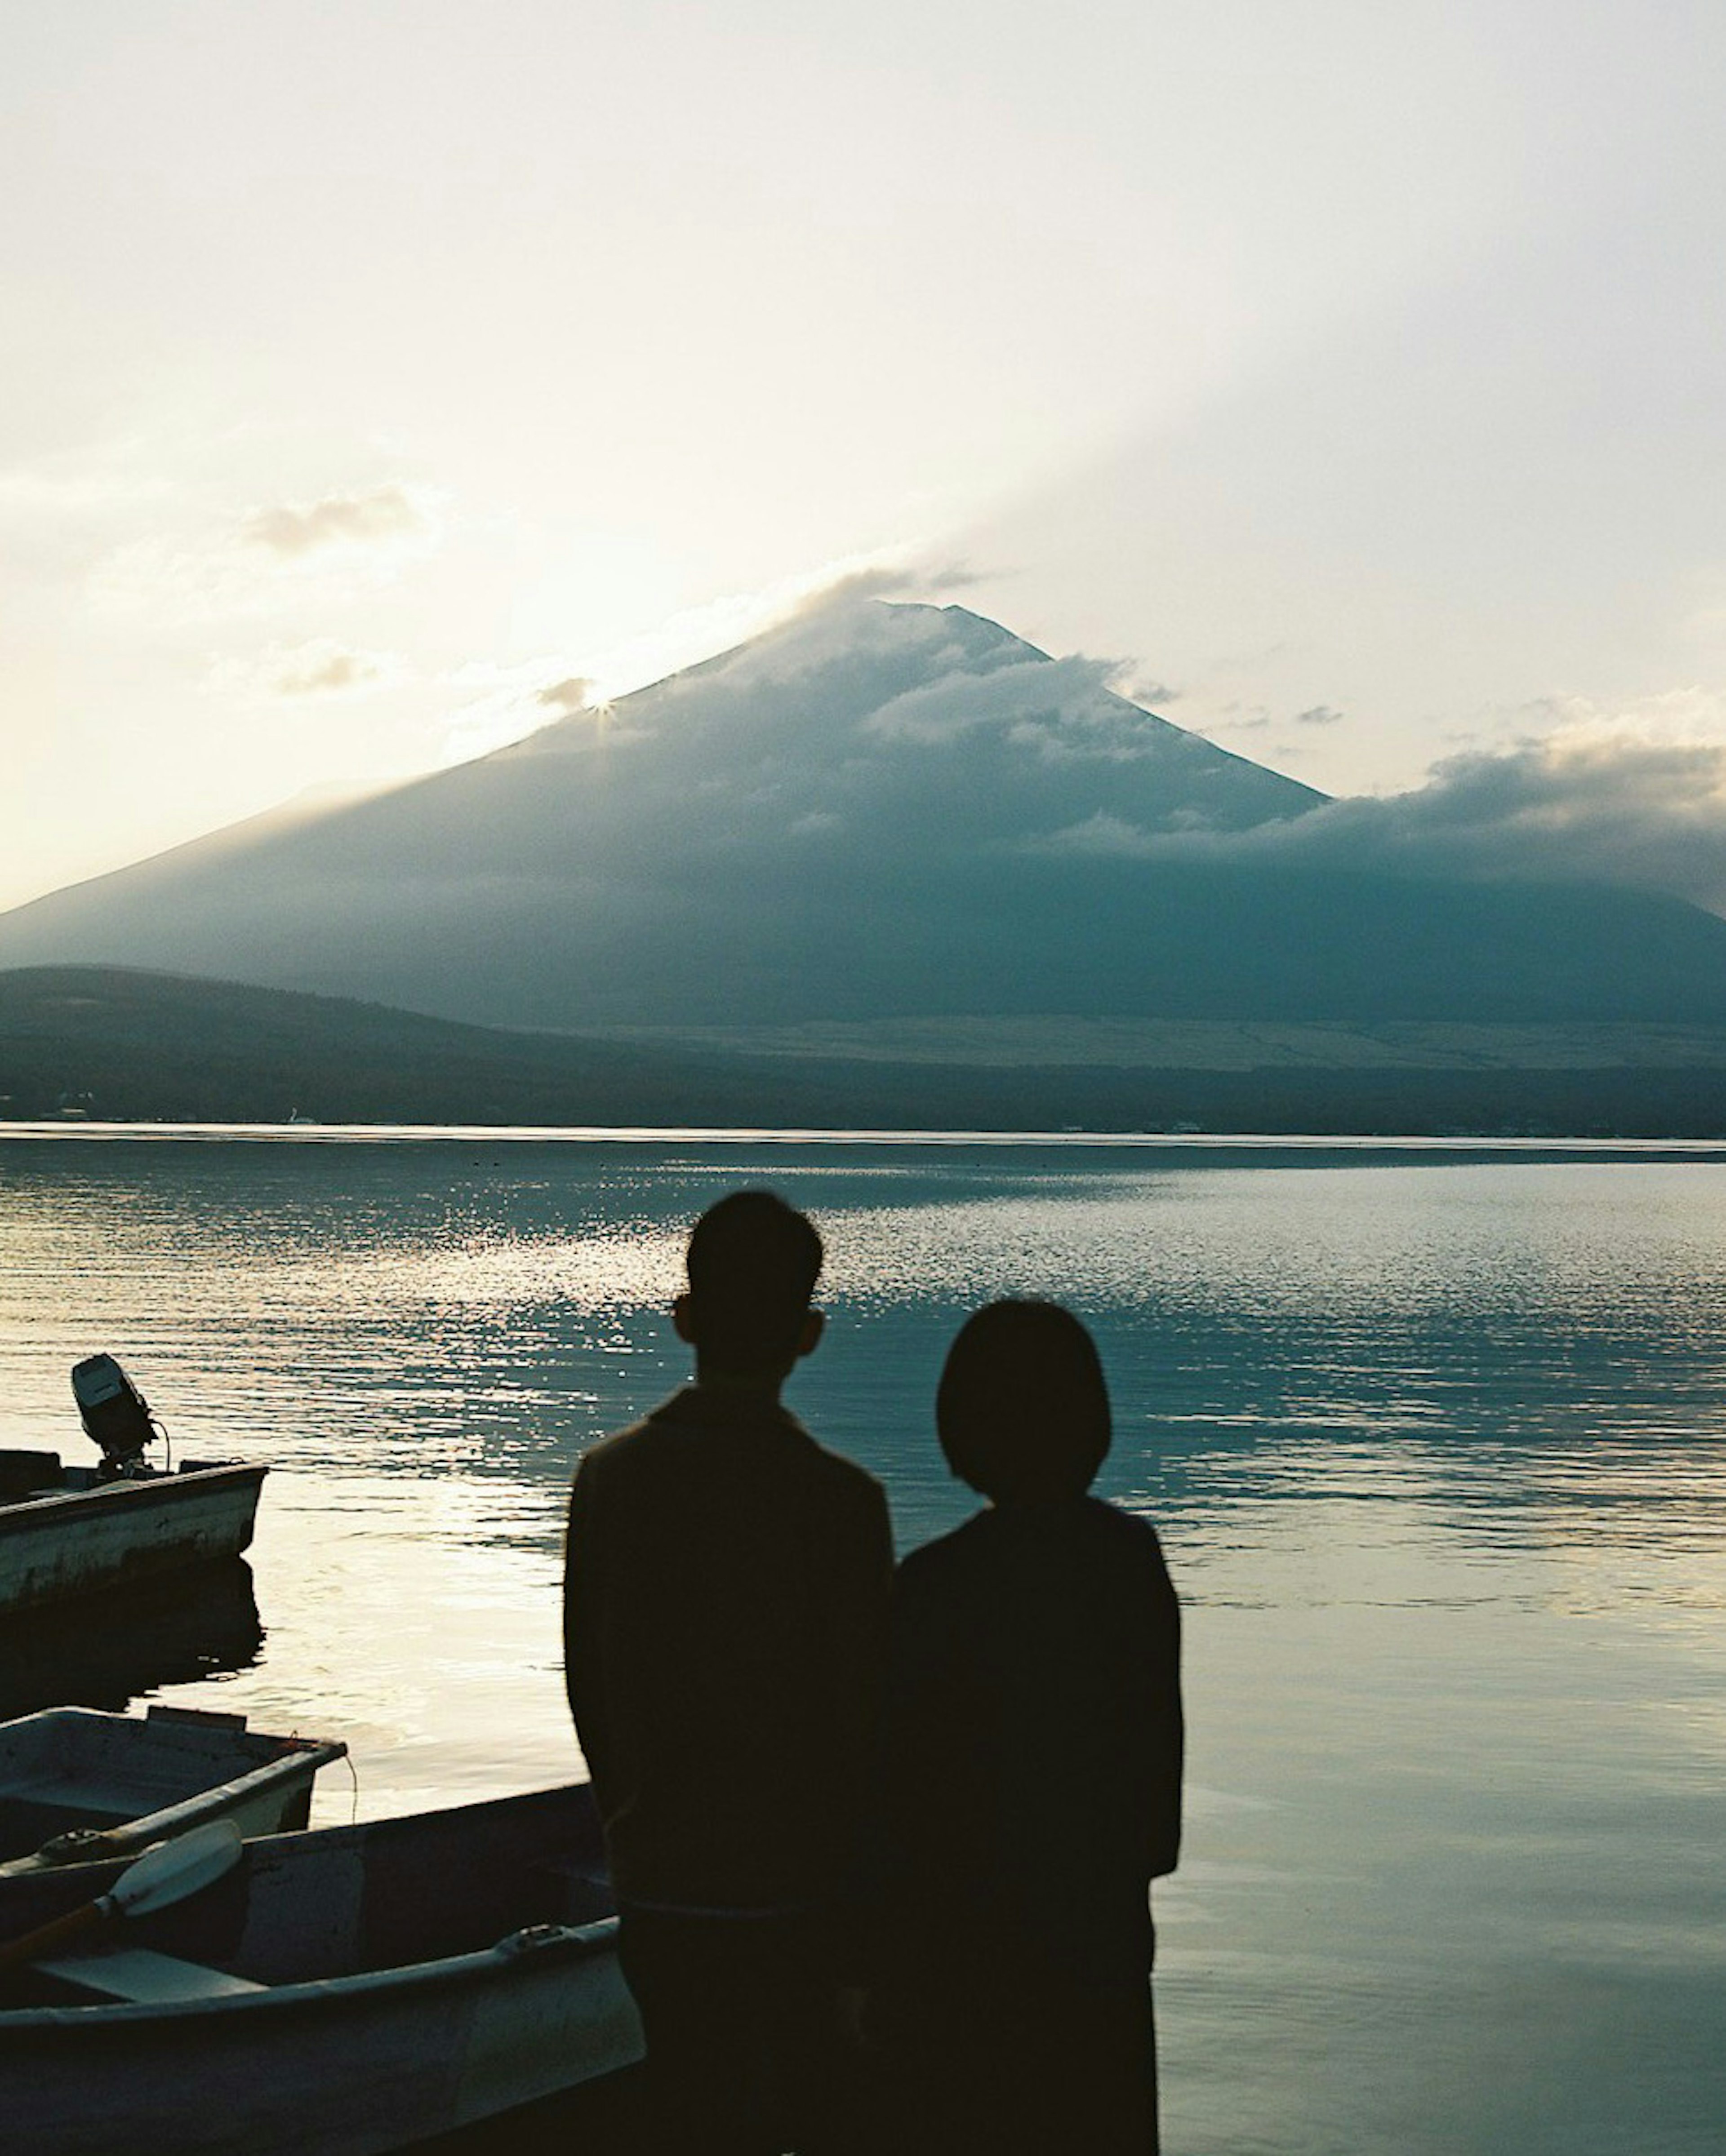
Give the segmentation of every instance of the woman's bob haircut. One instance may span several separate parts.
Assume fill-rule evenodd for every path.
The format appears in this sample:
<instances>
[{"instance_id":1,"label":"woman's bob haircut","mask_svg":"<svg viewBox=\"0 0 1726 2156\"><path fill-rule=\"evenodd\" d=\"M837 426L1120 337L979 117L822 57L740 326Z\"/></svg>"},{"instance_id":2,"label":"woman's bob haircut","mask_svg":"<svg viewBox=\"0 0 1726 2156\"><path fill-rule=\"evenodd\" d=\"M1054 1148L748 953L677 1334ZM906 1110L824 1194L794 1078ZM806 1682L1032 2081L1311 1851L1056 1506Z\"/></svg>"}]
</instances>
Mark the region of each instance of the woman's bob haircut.
<instances>
[{"instance_id":1,"label":"woman's bob haircut","mask_svg":"<svg viewBox=\"0 0 1726 2156\"><path fill-rule=\"evenodd\" d=\"M1097 1350L1085 1327L1065 1307L1040 1301L1001 1300L980 1308L962 1327L948 1354L937 1393L936 1420L942 1450L954 1475L993 1502L1007 1504L1050 1502L1084 1494L1108 1451L1112 1429L1107 1392Z\"/></svg>"}]
</instances>

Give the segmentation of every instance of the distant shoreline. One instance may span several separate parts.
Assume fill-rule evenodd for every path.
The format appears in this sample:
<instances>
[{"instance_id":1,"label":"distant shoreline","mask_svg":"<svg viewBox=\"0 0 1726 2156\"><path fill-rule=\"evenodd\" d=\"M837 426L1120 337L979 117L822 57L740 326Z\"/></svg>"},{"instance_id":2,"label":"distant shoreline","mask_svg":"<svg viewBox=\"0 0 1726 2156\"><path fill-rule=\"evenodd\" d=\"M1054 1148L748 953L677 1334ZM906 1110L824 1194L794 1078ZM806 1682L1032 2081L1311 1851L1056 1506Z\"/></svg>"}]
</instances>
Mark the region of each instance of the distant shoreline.
<instances>
[{"instance_id":1,"label":"distant shoreline","mask_svg":"<svg viewBox=\"0 0 1726 2156\"><path fill-rule=\"evenodd\" d=\"M73 1121L0 1121L0 1143L127 1142L341 1145L384 1144L704 1146L728 1149L817 1147L990 1149L1273 1154L1295 1153L1538 1159L1726 1161L1726 1138L1481 1136L1469 1134L1049 1131L1040 1130L862 1128L816 1127L588 1126L280 1122Z\"/></svg>"},{"instance_id":2,"label":"distant shoreline","mask_svg":"<svg viewBox=\"0 0 1726 2156\"><path fill-rule=\"evenodd\" d=\"M1726 1141L1726 1028L1430 1025L1404 1022L1302 1024L1043 1018L900 1020L677 1034L506 1033L347 999L92 966L0 972L0 1126L118 1126L614 1132L751 1131L1035 1133L1129 1140L1247 1133L1265 1139L1561 1143Z\"/></svg>"}]
</instances>

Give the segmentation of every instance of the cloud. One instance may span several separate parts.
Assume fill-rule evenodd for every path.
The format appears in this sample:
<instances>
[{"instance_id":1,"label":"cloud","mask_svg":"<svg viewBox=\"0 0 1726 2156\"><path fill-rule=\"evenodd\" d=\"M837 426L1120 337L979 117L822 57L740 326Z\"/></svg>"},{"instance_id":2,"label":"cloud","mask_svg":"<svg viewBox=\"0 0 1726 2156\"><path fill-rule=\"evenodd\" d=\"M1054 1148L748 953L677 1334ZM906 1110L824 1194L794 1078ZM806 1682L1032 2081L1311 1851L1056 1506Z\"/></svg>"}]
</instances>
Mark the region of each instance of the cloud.
<instances>
[{"instance_id":1,"label":"cloud","mask_svg":"<svg viewBox=\"0 0 1726 2156\"><path fill-rule=\"evenodd\" d=\"M311 504L258 508L180 533L157 532L117 548L98 564L90 580L90 598L100 615L146 622L153 629L203 624L340 603L357 593L388 585L439 547L444 536L443 496L392 483L363 492L333 495Z\"/></svg>"},{"instance_id":2,"label":"cloud","mask_svg":"<svg viewBox=\"0 0 1726 2156\"><path fill-rule=\"evenodd\" d=\"M1081 758L1126 762L1164 754L1184 737L1179 732L1114 691L1110 685L1122 671L1117 660L1083 657L1013 659L1011 645L1004 657L983 665L959 664L933 681L917 686L882 705L865 723L864 732L881 740L934 745L984 731L1001 732L1050 762Z\"/></svg>"},{"instance_id":3,"label":"cloud","mask_svg":"<svg viewBox=\"0 0 1726 2156\"><path fill-rule=\"evenodd\" d=\"M897 545L830 560L749 592L731 593L680 613L647 634L582 661L607 698L614 700L711 659L724 664L727 681L740 687L750 680L783 682L824 666L851 646L868 644L872 598L917 596L951 587L967 573L953 564L932 572L917 567L917 548ZM754 642L773 632L765 645Z\"/></svg>"},{"instance_id":4,"label":"cloud","mask_svg":"<svg viewBox=\"0 0 1726 2156\"><path fill-rule=\"evenodd\" d=\"M593 684L588 677L575 675L537 690L533 701L537 706L550 711L556 716L568 716L590 707Z\"/></svg>"},{"instance_id":5,"label":"cloud","mask_svg":"<svg viewBox=\"0 0 1726 2156\"><path fill-rule=\"evenodd\" d=\"M360 693L393 685L405 677L406 664L394 654L344 647L321 638L292 649L271 654L274 663L268 677L274 692L286 698Z\"/></svg>"},{"instance_id":6,"label":"cloud","mask_svg":"<svg viewBox=\"0 0 1726 2156\"><path fill-rule=\"evenodd\" d=\"M725 665L733 686L752 680L782 683L824 666L851 646L865 649L871 641L871 599L936 599L978 581L978 572L957 558L927 559L922 542L906 542L833 558L749 591L727 594L676 613L651 629L613 647L583 654L577 662L598 697L611 702L710 660Z\"/></svg>"},{"instance_id":7,"label":"cloud","mask_svg":"<svg viewBox=\"0 0 1726 2156\"><path fill-rule=\"evenodd\" d=\"M1142 856L1154 850L1153 835L1110 812L1100 810L1081 821L1063 828L1035 843L1036 850L1096 856Z\"/></svg>"},{"instance_id":8,"label":"cloud","mask_svg":"<svg viewBox=\"0 0 1726 2156\"><path fill-rule=\"evenodd\" d=\"M331 495L306 506L286 505L253 510L243 519L239 529L242 540L291 562L327 548L395 549L405 543L421 544L435 536L436 523L426 504L399 485L392 482L362 493Z\"/></svg>"},{"instance_id":9,"label":"cloud","mask_svg":"<svg viewBox=\"0 0 1726 2156\"><path fill-rule=\"evenodd\" d=\"M509 665L490 661L469 661L445 677L446 685L465 699L447 718L441 761L446 767L511 748L530 752L571 746L575 731L561 722L585 718L614 742L633 737L626 728L613 726L611 707L587 675L568 674L567 660L553 655Z\"/></svg>"},{"instance_id":10,"label":"cloud","mask_svg":"<svg viewBox=\"0 0 1726 2156\"><path fill-rule=\"evenodd\" d=\"M912 641L951 642L951 664L961 665L965 654L938 610L891 612L873 602L884 595L949 588L967 574L960 566L919 569L906 548L837 558L750 593L733 593L676 615L643 637L583 660L575 672L567 654L510 666L472 663L451 677L455 687L480 690L449 721L444 760L455 762L510 747L528 753L568 747L578 738L558 721L597 716L613 746L639 737L613 708L641 687L705 698L718 678L734 695L792 684L840 661L856 662ZM693 667L701 670L687 681L676 678Z\"/></svg>"},{"instance_id":11,"label":"cloud","mask_svg":"<svg viewBox=\"0 0 1726 2156\"><path fill-rule=\"evenodd\" d=\"M1295 715L1294 723L1305 726L1328 726L1341 722L1346 715L1338 709L1326 704L1320 704L1302 711Z\"/></svg>"},{"instance_id":12,"label":"cloud","mask_svg":"<svg viewBox=\"0 0 1726 2156\"><path fill-rule=\"evenodd\" d=\"M865 731L882 739L928 743L946 742L984 728L1080 726L1093 719L1107 695L1107 684L1118 670L1116 663L1074 656L1056 660L1033 659L998 665L982 674L958 667L934 681L916 687L884 704L866 720Z\"/></svg>"},{"instance_id":13,"label":"cloud","mask_svg":"<svg viewBox=\"0 0 1726 2156\"><path fill-rule=\"evenodd\" d=\"M965 644L942 608L878 605L875 579L846 579L782 615L744 645L722 654L711 670L734 697L781 691L819 682L824 690L836 670L871 673L877 664L920 654L923 667L944 671L963 670L966 659ZM696 688L699 676L686 685Z\"/></svg>"},{"instance_id":14,"label":"cloud","mask_svg":"<svg viewBox=\"0 0 1726 2156\"><path fill-rule=\"evenodd\" d=\"M910 623L871 603L883 597L930 597L970 582L972 572L956 561L924 566L915 547L896 546L833 559L751 592L732 593L678 613L643 635L598 652L539 659L515 667L470 664L452 677L453 686L480 691L449 721L444 761L458 762L520 745L524 752L569 746L568 735L544 731L584 713L599 715L613 745L636 737L612 716L612 706L642 687L659 685L692 666L717 669L732 690L786 685L842 660L860 658L919 638L953 641L952 664L963 664L963 650L936 610ZM699 679L694 693L707 694L714 677L711 670Z\"/></svg>"},{"instance_id":15,"label":"cloud","mask_svg":"<svg viewBox=\"0 0 1726 2156\"><path fill-rule=\"evenodd\" d=\"M1102 814L1034 841L1037 850L1169 859L1199 858L1500 880L1600 881L1678 896L1717 911L1726 911L1726 697L1690 688L1611 713L1575 699L1553 701L1533 714L1558 720L1549 733L1523 737L1506 750L1461 753L1435 765L1425 785L1396 795L1337 799L1302 814L1238 833L1153 831Z\"/></svg>"},{"instance_id":16,"label":"cloud","mask_svg":"<svg viewBox=\"0 0 1726 2156\"><path fill-rule=\"evenodd\" d=\"M293 646L273 645L259 657L220 660L210 669L207 685L216 696L232 698L269 697L288 700L352 698L394 687L409 677L411 670L406 660L397 654L349 647L325 637Z\"/></svg>"}]
</instances>

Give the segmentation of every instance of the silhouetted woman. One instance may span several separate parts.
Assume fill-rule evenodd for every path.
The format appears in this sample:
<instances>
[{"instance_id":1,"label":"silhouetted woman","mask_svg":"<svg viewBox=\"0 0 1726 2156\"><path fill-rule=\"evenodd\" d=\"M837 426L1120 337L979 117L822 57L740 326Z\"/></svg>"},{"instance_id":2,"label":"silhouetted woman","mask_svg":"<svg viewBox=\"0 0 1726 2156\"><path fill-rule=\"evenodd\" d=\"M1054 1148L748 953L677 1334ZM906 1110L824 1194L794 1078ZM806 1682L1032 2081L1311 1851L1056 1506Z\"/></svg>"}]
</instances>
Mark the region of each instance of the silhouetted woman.
<instances>
[{"instance_id":1,"label":"silhouetted woman","mask_svg":"<svg viewBox=\"0 0 1726 2156\"><path fill-rule=\"evenodd\" d=\"M1148 1881L1174 1868L1179 1851L1183 1741L1178 1606L1153 1528L1086 1494L1111 1442L1108 1396L1092 1338L1071 1312L1045 1302L1000 1301L977 1312L953 1342L937 1395L938 1437L951 1469L989 1502L967 1525L907 1557L896 1579L892 1674L886 1740L887 1823L895 1874L893 1925L877 1999L894 2110L887 2137L896 2148L954 2155L1141 2156L1158 2147Z\"/></svg>"}]
</instances>

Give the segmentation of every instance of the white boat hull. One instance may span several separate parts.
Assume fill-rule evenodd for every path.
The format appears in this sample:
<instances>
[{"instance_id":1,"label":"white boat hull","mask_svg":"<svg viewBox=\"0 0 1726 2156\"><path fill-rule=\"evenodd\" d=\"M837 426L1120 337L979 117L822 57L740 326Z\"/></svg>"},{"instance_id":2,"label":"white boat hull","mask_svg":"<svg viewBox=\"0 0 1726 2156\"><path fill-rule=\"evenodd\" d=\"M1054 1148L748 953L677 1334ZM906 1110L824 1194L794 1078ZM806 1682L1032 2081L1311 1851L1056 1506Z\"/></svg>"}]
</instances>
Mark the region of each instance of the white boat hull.
<instances>
[{"instance_id":1,"label":"white boat hull","mask_svg":"<svg viewBox=\"0 0 1726 2156\"><path fill-rule=\"evenodd\" d=\"M265 1463L240 1463L107 1482L0 1504L0 1617L114 1589L135 1580L235 1558L250 1544Z\"/></svg>"}]
</instances>

